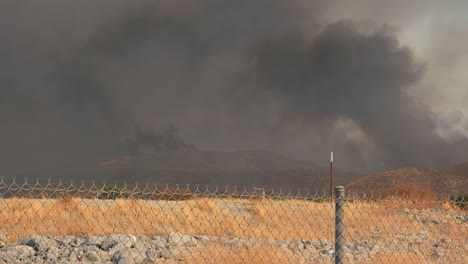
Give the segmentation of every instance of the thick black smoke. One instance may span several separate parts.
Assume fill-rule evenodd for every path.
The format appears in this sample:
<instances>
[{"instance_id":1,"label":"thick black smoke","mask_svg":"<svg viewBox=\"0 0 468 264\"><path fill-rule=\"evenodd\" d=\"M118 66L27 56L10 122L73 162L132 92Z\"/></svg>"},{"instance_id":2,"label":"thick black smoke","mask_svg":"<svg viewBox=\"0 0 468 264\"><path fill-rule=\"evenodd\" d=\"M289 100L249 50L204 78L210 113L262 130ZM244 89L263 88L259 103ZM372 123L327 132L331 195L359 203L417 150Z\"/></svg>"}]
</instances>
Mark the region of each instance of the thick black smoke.
<instances>
[{"instance_id":1,"label":"thick black smoke","mask_svg":"<svg viewBox=\"0 0 468 264\"><path fill-rule=\"evenodd\" d=\"M315 127L326 126L330 121L345 118L353 120L365 134L375 145L378 153L387 166L404 166L414 163L430 166L450 163L452 158L464 156L463 150L466 146L466 140L461 140L455 144L451 143L435 134L435 123L431 115L416 99L408 96L408 89L417 83L424 72L424 65L417 62L409 49L400 46L397 38L384 28L368 33L362 31L351 21L343 21L326 26L312 41L306 44L297 37L270 41L265 43L258 51L255 58L255 68L265 82L264 86L274 90L279 97L285 98L288 102L288 109L295 118L301 118Z\"/></svg>"},{"instance_id":2,"label":"thick black smoke","mask_svg":"<svg viewBox=\"0 0 468 264\"><path fill-rule=\"evenodd\" d=\"M408 88L417 84L424 73L424 64L417 61L409 49L400 45L396 33L384 26L366 27L350 20L341 20L330 23L321 14L330 5L296 0L246 0L232 1L198 0L186 2L166 1L57 1L23 2L8 0L0 2L0 124L0 168L7 172L15 172L24 168L58 168L91 164L118 156L138 153L148 147L157 150L193 148L177 136L158 132L172 126L178 127L182 138L200 147L226 150L260 148L269 149L307 159L326 157L329 150L339 151L343 165L355 169L376 169L409 165L440 166L461 158L466 139L451 143L436 135L433 117L418 101L407 94Z\"/></svg>"}]
</instances>

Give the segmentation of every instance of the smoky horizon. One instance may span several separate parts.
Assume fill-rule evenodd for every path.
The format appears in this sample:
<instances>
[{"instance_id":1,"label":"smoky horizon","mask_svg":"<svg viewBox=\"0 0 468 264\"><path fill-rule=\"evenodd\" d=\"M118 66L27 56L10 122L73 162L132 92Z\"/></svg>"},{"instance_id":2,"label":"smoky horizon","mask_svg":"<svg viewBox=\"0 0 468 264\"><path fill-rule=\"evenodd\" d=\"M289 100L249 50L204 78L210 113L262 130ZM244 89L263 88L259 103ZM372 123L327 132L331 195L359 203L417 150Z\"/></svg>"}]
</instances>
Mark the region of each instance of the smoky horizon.
<instances>
[{"instance_id":1,"label":"smoky horizon","mask_svg":"<svg viewBox=\"0 0 468 264\"><path fill-rule=\"evenodd\" d=\"M301 160L326 168L331 151L340 170L367 173L405 167L445 167L468 161L468 78L465 74L468 62L468 19L464 13L468 4L460 1L376 1L366 0L352 1L252 0L135 1L113 0L95 1L49 0L28 2L8 0L0 2L0 173L7 175L103 166L139 158L132 168L138 168L147 155L157 155L161 160L182 159L176 152L206 153L197 155L211 159L217 156L233 160L231 152L249 152L248 157L263 164L289 158L301 166ZM248 161L237 162L248 169ZM186 165L203 159L193 158Z\"/></svg>"}]
</instances>

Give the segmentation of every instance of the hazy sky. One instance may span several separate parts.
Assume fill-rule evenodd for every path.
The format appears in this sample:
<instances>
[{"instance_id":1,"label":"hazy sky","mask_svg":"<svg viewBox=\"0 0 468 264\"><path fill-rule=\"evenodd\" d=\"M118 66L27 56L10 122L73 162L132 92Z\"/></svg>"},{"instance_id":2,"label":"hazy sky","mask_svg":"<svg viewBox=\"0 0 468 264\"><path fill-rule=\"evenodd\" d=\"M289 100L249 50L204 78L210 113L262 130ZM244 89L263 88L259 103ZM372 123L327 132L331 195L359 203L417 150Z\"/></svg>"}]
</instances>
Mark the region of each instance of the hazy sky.
<instances>
[{"instance_id":1,"label":"hazy sky","mask_svg":"<svg viewBox=\"0 0 468 264\"><path fill-rule=\"evenodd\" d=\"M148 141L176 140L170 135L175 128L185 141L202 149L236 150L245 149L268 149L303 159L325 162L332 150L343 168L365 171L378 170L403 166L445 166L468 159L468 74L468 1L392 1L360 0L353 1L261 0L126 1L122 0L84 1L60 0L26 1L6 0L0 3L0 169L12 173L23 167L43 168L87 162L94 163L119 156L135 154L151 145Z\"/></svg>"},{"instance_id":2,"label":"hazy sky","mask_svg":"<svg viewBox=\"0 0 468 264\"><path fill-rule=\"evenodd\" d=\"M421 83L411 88L412 94L420 97L440 118L451 120L456 117L465 121L457 122L441 123L440 131L453 136L453 133L468 135L467 123L468 105L468 76L466 72L468 65L468 11L468 2L462 0L456 1L436 1L432 0L400 1L381 1L359 0L357 1L339 1L340 5L335 5L331 10L332 17L349 17L354 19L372 21L369 23L385 23L396 28L398 37L401 43L408 46L427 66L426 72ZM459 115L458 110L464 114Z\"/></svg>"}]
</instances>

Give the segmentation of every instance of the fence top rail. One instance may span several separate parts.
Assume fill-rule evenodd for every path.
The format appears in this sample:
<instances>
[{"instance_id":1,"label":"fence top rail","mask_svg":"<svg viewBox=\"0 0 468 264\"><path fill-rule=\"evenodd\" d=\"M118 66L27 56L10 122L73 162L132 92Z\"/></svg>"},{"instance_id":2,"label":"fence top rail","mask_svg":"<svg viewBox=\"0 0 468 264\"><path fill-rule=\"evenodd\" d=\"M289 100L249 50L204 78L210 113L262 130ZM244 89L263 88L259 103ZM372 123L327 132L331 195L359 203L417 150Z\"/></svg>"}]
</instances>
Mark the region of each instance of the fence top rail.
<instances>
[{"instance_id":1,"label":"fence top rail","mask_svg":"<svg viewBox=\"0 0 468 264\"><path fill-rule=\"evenodd\" d=\"M85 198L111 199L120 198L185 200L195 198L227 198L250 199L268 199L283 200L292 199L318 201L333 200L337 197L331 197L326 190L308 190L300 189L294 190L286 188L275 188L252 186L218 185L176 184L135 183L129 184L125 182L120 183L101 181L85 181L41 179L15 178L0 177L0 198L19 197L42 198L52 198L67 195ZM424 193L372 192L359 192L347 189L344 193L343 199L348 202L403 202L441 204L449 202L463 205L467 204L468 196L450 197L442 197Z\"/></svg>"},{"instance_id":2,"label":"fence top rail","mask_svg":"<svg viewBox=\"0 0 468 264\"><path fill-rule=\"evenodd\" d=\"M151 183L132 183L120 182L120 183L104 181L71 180L34 179L10 177L12 178L0 177L0 197L4 198L13 196L26 197L53 197L66 194L79 197L84 196L90 197L105 193L110 193L121 198L144 198L153 195L152 196L173 194L178 196L197 197L240 198L286 199L320 200L329 199L329 195L324 191L299 189L260 187L247 186L203 184L173 184Z\"/></svg>"}]
</instances>

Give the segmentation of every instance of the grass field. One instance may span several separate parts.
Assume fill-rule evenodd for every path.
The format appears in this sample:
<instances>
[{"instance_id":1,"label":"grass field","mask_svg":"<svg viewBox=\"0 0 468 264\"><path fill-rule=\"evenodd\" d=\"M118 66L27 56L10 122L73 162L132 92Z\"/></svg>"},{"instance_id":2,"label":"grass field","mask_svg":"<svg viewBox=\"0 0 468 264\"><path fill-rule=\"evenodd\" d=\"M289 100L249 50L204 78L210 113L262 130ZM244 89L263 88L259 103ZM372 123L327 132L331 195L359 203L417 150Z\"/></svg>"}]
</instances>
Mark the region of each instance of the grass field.
<instances>
[{"instance_id":1,"label":"grass field","mask_svg":"<svg viewBox=\"0 0 468 264\"><path fill-rule=\"evenodd\" d=\"M74 198L67 195L59 199L32 199L22 198L0 199L0 237L7 237L10 243L28 235L64 235L71 234L98 235L121 234L148 235L165 235L175 232L192 235L206 235L222 237L250 237L273 240L289 240L300 239L311 240L334 239L334 206L329 202L318 202L299 200L256 200L205 198L199 198L182 201L151 201L131 199L103 200ZM466 217L466 212L448 204L434 203L418 204L386 201L388 202L350 202L346 204L346 215L347 241L372 241L401 243L409 233L418 234L427 234L427 241L434 240L450 239L451 243L466 244L468 233L467 223L459 217ZM267 248L258 248L254 251L247 249L229 249L219 245L210 245L209 247L191 252L184 263L220 263L220 259L232 258L228 263L288 263L288 258L281 249ZM367 260L378 263L420 263L422 254L425 259L434 254L421 246L418 254L411 251L405 252L385 252L373 255ZM444 257L450 259L450 251ZM208 254L214 250L217 254Z\"/></svg>"}]
</instances>

